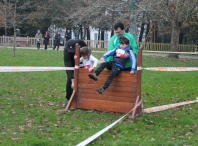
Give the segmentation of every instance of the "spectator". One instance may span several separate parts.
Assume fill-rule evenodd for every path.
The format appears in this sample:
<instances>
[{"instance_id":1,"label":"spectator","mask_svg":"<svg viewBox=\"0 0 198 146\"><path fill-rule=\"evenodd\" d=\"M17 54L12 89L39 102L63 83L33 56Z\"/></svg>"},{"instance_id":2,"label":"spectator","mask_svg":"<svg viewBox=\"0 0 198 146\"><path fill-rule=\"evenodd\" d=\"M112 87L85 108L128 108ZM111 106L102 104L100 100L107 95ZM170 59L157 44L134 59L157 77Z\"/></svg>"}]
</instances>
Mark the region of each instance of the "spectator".
<instances>
[{"instance_id":1,"label":"spectator","mask_svg":"<svg viewBox=\"0 0 198 146\"><path fill-rule=\"evenodd\" d=\"M38 51L40 49L40 45L42 37L41 32L40 34L40 30L39 29L35 37L36 38L37 46Z\"/></svg>"},{"instance_id":2,"label":"spectator","mask_svg":"<svg viewBox=\"0 0 198 146\"><path fill-rule=\"evenodd\" d=\"M119 22L114 25L114 29L116 34L112 36L109 43L108 49L107 53L108 52L118 47L120 40L121 37L125 37L129 39L129 46L136 58L137 54L137 48L138 50L136 42L133 36L133 35L130 34L125 32L124 26L123 23ZM124 71L131 71L131 62L129 58L123 70ZM108 62L110 62L113 58L113 56L109 56L106 60ZM126 53L124 55L125 59L127 57L128 59L129 55L130 54Z\"/></svg>"},{"instance_id":3,"label":"spectator","mask_svg":"<svg viewBox=\"0 0 198 146\"><path fill-rule=\"evenodd\" d=\"M60 32L58 31L55 36L55 42L53 50L55 50L56 49L56 45L57 46L57 50L59 50L60 38Z\"/></svg>"},{"instance_id":4,"label":"spectator","mask_svg":"<svg viewBox=\"0 0 198 146\"><path fill-rule=\"evenodd\" d=\"M19 28L15 29L17 30L16 35L18 37L20 37L20 29Z\"/></svg>"},{"instance_id":5,"label":"spectator","mask_svg":"<svg viewBox=\"0 0 198 146\"><path fill-rule=\"evenodd\" d=\"M66 43L67 43L70 38L71 40L71 35L70 30L67 30L66 35L65 33Z\"/></svg>"},{"instance_id":6,"label":"spectator","mask_svg":"<svg viewBox=\"0 0 198 146\"><path fill-rule=\"evenodd\" d=\"M44 36L44 40L45 48L43 49L47 50L47 46L49 43L49 39L50 37L47 31L46 32Z\"/></svg>"},{"instance_id":7,"label":"spectator","mask_svg":"<svg viewBox=\"0 0 198 146\"><path fill-rule=\"evenodd\" d=\"M64 61L65 67L74 67L75 65L74 54L75 56L75 48L77 42L80 46L81 47L87 46L85 42L83 40L79 39L73 40L75 39L70 39L67 43L67 44L64 49ZM67 75L66 92L66 100L67 98L65 105L65 107L68 103L72 94L74 85L74 71L72 70L66 70Z\"/></svg>"}]
</instances>

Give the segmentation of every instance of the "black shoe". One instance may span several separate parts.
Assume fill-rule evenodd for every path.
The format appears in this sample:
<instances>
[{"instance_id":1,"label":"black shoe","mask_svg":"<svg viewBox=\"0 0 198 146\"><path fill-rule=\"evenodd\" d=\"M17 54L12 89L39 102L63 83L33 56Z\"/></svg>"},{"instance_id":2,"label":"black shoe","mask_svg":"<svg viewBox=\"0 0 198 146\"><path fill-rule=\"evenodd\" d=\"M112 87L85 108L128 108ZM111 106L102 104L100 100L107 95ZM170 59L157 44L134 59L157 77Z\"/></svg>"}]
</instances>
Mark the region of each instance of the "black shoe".
<instances>
[{"instance_id":1,"label":"black shoe","mask_svg":"<svg viewBox=\"0 0 198 146\"><path fill-rule=\"evenodd\" d=\"M89 73L89 78L93 79L93 80L97 81L98 79L95 73L91 74L93 73Z\"/></svg>"},{"instance_id":2,"label":"black shoe","mask_svg":"<svg viewBox=\"0 0 198 146\"><path fill-rule=\"evenodd\" d=\"M104 92L104 88L102 87L96 90L101 94Z\"/></svg>"}]
</instances>

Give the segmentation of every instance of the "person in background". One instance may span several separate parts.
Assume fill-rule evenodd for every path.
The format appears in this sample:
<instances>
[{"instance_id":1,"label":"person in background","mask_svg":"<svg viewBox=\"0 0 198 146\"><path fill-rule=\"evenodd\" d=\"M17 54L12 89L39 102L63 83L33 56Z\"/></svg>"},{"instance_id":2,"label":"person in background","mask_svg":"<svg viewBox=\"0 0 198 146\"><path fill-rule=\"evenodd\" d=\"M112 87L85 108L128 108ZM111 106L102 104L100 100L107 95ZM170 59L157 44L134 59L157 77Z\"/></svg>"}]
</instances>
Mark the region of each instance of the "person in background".
<instances>
[{"instance_id":1,"label":"person in background","mask_svg":"<svg viewBox=\"0 0 198 146\"><path fill-rule=\"evenodd\" d=\"M64 61L65 67L74 67L75 65L75 61L74 57L75 53L75 47L77 42L81 48L82 47L87 46L85 42L83 40L79 39L71 39L69 40L68 40L67 44L64 49ZM72 94L74 86L74 70L66 70L67 77L66 90L66 100L67 98L65 105L65 107L68 103Z\"/></svg>"},{"instance_id":2,"label":"person in background","mask_svg":"<svg viewBox=\"0 0 198 146\"><path fill-rule=\"evenodd\" d=\"M40 45L42 37L41 32L40 34L40 30L39 29L35 37L36 38L37 46L38 51L40 49Z\"/></svg>"},{"instance_id":3,"label":"person in background","mask_svg":"<svg viewBox=\"0 0 198 146\"><path fill-rule=\"evenodd\" d=\"M67 43L70 38L71 40L71 35L70 30L67 30L66 35L65 33L66 43Z\"/></svg>"},{"instance_id":4,"label":"person in background","mask_svg":"<svg viewBox=\"0 0 198 146\"><path fill-rule=\"evenodd\" d=\"M57 50L59 50L60 38L60 32L58 31L55 36L55 42L53 50L55 50L56 49L56 45L57 46Z\"/></svg>"},{"instance_id":5,"label":"person in background","mask_svg":"<svg viewBox=\"0 0 198 146\"><path fill-rule=\"evenodd\" d=\"M46 32L44 36L44 40L45 48L43 49L47 50L47 46L49 43L49 39L50 37L47 31Z\"/></svg>"},{"instance_id":6,"label":"person in background","mask_svg":"<svg viewBox=\"0 0 198 146\"><path fill-rule=\"evenodd\" d=\"M20 37L20 29L19 28L15 29L17 30L16 35L18 37Z\"/></svg>"},{"instance_id":7,"label":"person in background","mask_svg":"<svg viewBox=\"0 0 198 146\"><path fill-rule=\"evenodd\" d=\"M120 43L120 39L121 37L125 37L128 38L129 42L129 46L136 58L137 54L137 50L138 48L135 40L133 36L133 35L130 34L125 32L125 29L123 23L119 22L114 25L114 29L116 34L112 36L109 42L108 48L107 52L108 52L116 48L117 48ZM131 63L130 59L128 59L128 60L123 71L131 71ZM106 61L108 62L112 61L113 57L114 56L110 56L108 57L107 57ZM125 53L124 56L125 58L129 58L129 53Z\"/></svg>"}]
</instances>

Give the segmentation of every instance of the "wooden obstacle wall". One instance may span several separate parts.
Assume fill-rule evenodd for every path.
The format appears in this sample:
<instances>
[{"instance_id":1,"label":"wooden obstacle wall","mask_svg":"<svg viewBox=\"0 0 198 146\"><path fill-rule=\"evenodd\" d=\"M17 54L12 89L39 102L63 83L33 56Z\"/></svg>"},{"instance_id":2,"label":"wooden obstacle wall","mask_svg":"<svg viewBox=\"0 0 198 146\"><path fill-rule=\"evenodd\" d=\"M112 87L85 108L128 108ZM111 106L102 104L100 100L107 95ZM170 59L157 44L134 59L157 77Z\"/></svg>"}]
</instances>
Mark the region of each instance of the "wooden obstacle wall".
<instances>
[{"instance_id":1,"label":"wooden obstacle wall","mask_svg":"<svg viewBox=\"0 0 198 146\"><path fill-rule=\"evenodd\" d=\"M79 69L75 69L75 77L74 88L75 92L74 96L72 100L73 106L73 108L87 109L91 109L105 111L119 112L123 113L127 113L141 100L140 96L141 90L141 70L137 70L132 76L129 72L123 71L117 76L113 79L113 81L109 87L103 93L103 94L98 93L97 88L103 87L104 84L107 79L110 72L111 71L105 70L104 69L98 77L98 81L93 81L95 80L90 79L88 75L89 73L88 69L85 69L81 68ZM138 67L141 67L142 57L142 50L138 48ZM138 107L134 112L132 116L138 115L141 111L141 107ZM76 48L76 55L79 56L79 49L77 45ZM75 64L75 65L79 67L79 63L77 60ZM71 106L69 104L67 108ZM96 71L94 69L94 71L92 73Z\"/></svg>"}]
</instances>

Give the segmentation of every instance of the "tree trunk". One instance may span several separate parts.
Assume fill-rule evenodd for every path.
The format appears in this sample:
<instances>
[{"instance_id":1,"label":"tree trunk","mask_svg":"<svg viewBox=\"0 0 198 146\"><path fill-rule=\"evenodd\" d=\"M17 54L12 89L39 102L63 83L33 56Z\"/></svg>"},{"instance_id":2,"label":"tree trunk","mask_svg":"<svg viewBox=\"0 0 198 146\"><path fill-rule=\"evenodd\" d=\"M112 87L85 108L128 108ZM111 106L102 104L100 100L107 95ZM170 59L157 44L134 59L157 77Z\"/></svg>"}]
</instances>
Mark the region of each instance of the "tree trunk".
<instances>
[{"instance_id":1,"label":"tree trunk","mask_svg":"<svg viewBox=\"0 0 198 146\"><path fill-rule=\"evenodd\" d=\"M144 30L144 23L142 23L141 28L139 39L139 42L142 42L142 38Z\"/></svg>"},{"instance_id":2,"label":"tree trunk","mask_svg":"<svg viewBox=\"0 0 198 146\"><path fill-rule=\"evenodd\" d=\"M16 29L14 25L14 42L13 53L13 57L15 57L15 53L16 41Z\"/></svg>"},{"instance_id":3,"label":"tree trunk","mask_svg":"<svg viewBox=\"0 0 198 146\"><path fill-rule=\"evenodd\" d=\"M101 30L101 40L105 41L104 40L104 30Z\"/></svg>"},{"instance_id":4,"label":"tree trunk","mask_svg":"<svg viewBox=\"0 0 198 146\"><path fill-rule=\"evenodd\" d=\"M111 33L111 38L114 34L114 30L112 28Z\"/></svg>"},{"instance_id":5,"label":"tree trunk","mask_svg":"<svg viewBox=\"0 0 198 146\"><path fill-rule=\"evenodd\" d=\"M133 1L132 0L128 1L129 3L129 10L130 24L130 33L132 34L136 41L137 41L137 20L136 16L137 12L137 8L138 2L137 1Z\"/></svg>"},{"instance_id":6,"label":"tree trunk","mask_svg":"<svg viewBox=\"0 0 198 146\"><path fill-rule=\"evenodd\" d=\"M184 33L180 33L179 36L179 44L183 44L183 39Z\"/></svg>"},{"instance_id":7,"label":"tree trunk","mask_svg":"<svg viewBox=\"0 0 198 146\"><path fill-rule=\"evenodd\" d=\"M146 33L146 37L148 35L150 28L150 22L148 22L147 24ZM145 42L147 42L148 38L145 37Z\"/></svg>"},{"instance_id":8,"label":"tree trunk","mask_svg":"<svg viewBox=\"0 0 198 146\"><path fill-rule=\"evenodd\" d=\"M100 36L100 27L98 30L98 42L96 46L96 48L99 48L99 44Z\"/></svg>"},{"instance_id":9,"label":"tree trunk","mask_svg":"<svg viewBox=\"0 0 198 146\"><path fill-rule=\"evenodd\" d=\"M178 48L179 38L180 28L178 23L177 25L177 22L173 20L172 23L172 31L171 38L170 51L174 52L178 52ZM171 53L166 57L171 58L179 58L178 53Z\"/></svg>"},{"instance_id":10,"label":"tree trunk","mask_svg":"<svg viewBox=\"0 0 198 146\"><path fill-rule=\"evenodd\" d=\"M90 34L89 27L86 28L87 34L87 40L90 40Z\"/></svg>"}]
</instances>

